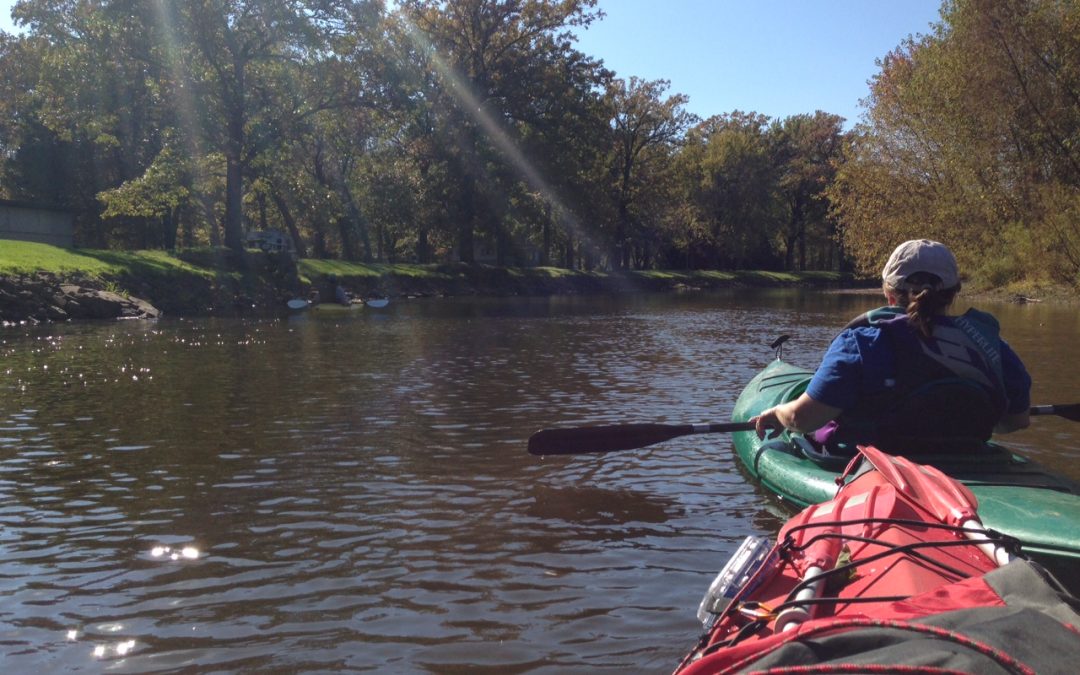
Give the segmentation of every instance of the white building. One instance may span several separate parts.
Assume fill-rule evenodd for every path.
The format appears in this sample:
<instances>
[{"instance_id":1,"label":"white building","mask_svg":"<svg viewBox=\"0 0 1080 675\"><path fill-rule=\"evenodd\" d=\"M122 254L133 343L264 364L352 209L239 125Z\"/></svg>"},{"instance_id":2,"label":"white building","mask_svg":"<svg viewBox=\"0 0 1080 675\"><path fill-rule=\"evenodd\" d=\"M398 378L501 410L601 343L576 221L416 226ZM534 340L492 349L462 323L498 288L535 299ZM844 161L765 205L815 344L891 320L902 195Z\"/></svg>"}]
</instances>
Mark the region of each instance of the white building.
<instances>
[{"instance_id":1,"label":"white building","mask_svg":"<svg viewBox=\"0 0 1080 675\"><path fill-rule=\"evenodd\" d=\"M67 248L73 247L73 224L74 218L71 212L48 206L0 199L0 239L6 239L39 242Z\"/></svg>"}]
</instances>

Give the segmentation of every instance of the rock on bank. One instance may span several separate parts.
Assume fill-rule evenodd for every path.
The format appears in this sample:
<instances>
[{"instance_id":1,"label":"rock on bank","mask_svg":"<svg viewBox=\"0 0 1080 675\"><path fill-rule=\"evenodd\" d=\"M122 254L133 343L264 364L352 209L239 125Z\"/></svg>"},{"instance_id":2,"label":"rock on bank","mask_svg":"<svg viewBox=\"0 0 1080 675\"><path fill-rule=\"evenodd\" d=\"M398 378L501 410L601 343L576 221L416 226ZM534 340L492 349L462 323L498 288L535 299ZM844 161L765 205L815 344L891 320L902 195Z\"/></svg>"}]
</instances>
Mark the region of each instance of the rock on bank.
<instances>
[{"instance_id":1,"label":"rock on bank","mask_svg":"<svg viewBox=\"0 0 1080 675\"><path fill-rule=\"evenodd\" d=\"M157 318L160 314L159 310L147 302L135 297L121 295L108 290L83 285L76 280L62 280L48 274L0 277L0 323L63 321L70 319L98 319Z\"/></svg>"}]
</instances>

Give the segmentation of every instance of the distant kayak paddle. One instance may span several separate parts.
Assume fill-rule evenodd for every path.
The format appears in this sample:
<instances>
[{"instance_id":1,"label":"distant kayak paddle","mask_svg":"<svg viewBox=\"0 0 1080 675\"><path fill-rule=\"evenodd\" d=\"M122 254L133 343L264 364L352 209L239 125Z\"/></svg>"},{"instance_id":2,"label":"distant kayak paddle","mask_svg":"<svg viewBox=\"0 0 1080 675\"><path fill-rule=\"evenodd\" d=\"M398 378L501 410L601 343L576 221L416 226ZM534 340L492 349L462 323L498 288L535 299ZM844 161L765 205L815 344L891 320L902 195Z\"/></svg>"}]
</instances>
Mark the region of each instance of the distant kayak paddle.
<instances>
[{"instance_id":1,"label":"distant kayak paddle","mask_svg":"<svg viewBox=\"0 0 1080 675\"><path fill-rule=\"evenodd\" d=\"M731 423L687 424L674 425L670 424L640 423L570 428L543 429L533 434L528 441L528 453L535 455L567 455L611 452L641 448L683 436L696 434L725 433L754 430L755 426L749 422L735 422ZM1052 415L1080 422L1080 403L1067 404L1041 405L1032 406L1029 411L1032 416Z\"/></svg>"}]
</instances>

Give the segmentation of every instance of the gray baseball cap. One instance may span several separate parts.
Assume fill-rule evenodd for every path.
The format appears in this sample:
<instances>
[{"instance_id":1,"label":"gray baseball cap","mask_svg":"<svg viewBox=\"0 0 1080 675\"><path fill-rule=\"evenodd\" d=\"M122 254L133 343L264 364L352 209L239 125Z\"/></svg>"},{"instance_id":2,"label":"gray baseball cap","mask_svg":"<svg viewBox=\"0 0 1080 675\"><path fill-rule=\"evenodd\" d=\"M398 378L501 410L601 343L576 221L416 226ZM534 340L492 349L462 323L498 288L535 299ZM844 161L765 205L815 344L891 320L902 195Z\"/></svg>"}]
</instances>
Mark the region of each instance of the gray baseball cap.
<instances>
[{"instance_id":1,"label":"gray baseball cap","mask_svg":"<svg viewBox=\"0 0 1080 675\"><path fill-rule=\"evenodd\" d=\"M960 280L957 263L953 254L943 243L925 239L905 241L894 250L883 269L882 274L883 281L887 286L900 290L906 289L906 279L916 273L921 272L933 274L941 280L940 288L952 288L958 285Z\"/></svg>"}]
</instances>

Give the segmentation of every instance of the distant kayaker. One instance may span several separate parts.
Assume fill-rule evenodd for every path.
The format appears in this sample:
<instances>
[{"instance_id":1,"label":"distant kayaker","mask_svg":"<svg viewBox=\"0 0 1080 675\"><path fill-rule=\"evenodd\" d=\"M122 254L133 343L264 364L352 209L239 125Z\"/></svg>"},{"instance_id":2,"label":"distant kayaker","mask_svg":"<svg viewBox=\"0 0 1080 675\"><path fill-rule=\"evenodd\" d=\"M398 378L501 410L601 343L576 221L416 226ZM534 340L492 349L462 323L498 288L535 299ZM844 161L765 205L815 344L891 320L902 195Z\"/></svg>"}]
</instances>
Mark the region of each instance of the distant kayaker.
<instances>
[{"instance_id":1,"label":"distant kayaker","mask_svg":"<svg viewBox=\"0 0 1080 675\"><path fill-rule=\"evenodd\" d=\"M872 444L891 452L971 448L988 440L993 433L1005 433L1028 427L1031 379L1018 355L999 337L999 324L991 314L972 309L957 317L946 314L961 287L957 263L950 249L938 242L922 239L904 242L892 253L882 272L884 294L889 306L861 316L834 339L807 388L796 400L768 409L752 420L761 439L768 430L785 428L804 433L814 432L813 439L826 448L854 448L854 444Z\"/></svg>"},{"instance_id":2,"label":"distant kayaker","mask_svg":"<svg viewBox=\"0 0 1080 675\"><path fill-rule=\"evenodd\" d=\"M335 302L347 306L351 304L351 300L346 290L340 283L336 275L328 275L326 279L330 292L328 296L334 298Z\"/></svg>"},{"instance_id":3,"label":"distant kayaker","mask_svg":"<svg viewBox=\"0 0 1080 675\"><path fill-rule=\"evenodd\" d=\"M347 306L351 304L351 300L347 292L344 287L339 284L335 287L335 298L338 303Z\"/></svg>"}]
</instances>

